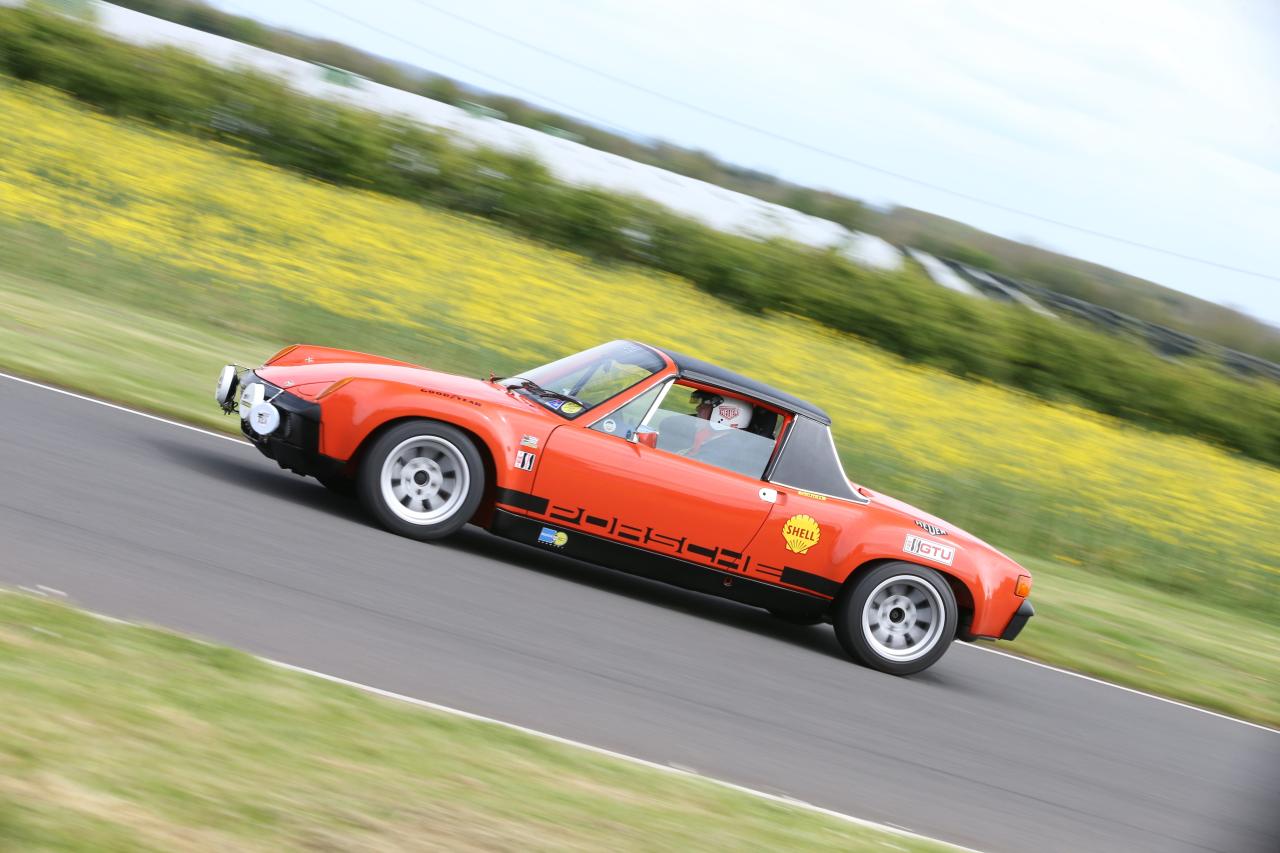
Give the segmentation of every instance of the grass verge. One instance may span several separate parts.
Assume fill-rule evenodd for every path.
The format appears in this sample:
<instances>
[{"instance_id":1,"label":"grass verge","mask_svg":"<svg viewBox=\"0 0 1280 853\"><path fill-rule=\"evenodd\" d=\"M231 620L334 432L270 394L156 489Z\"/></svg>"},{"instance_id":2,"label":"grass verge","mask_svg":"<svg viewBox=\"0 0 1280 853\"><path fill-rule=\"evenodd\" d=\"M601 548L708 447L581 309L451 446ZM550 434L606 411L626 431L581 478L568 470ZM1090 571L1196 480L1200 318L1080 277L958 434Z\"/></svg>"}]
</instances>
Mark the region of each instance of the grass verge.
<instances>
[{"instance_id":1,"label":"grass verge","mask_svg":"<svg viewBox=\"0 0 1280 853\"><path fill-rule=\"evenodd\" d=\"M245 654L153 629L110 623L56 603L16 594L0 594L0 723L0 848L29 850L528 849L722 849L947 850L948 846L892 834L758 798L699 779L668 774L490 724L406 706L328 682L276 668Z\"/></svg>"}]
</instances>

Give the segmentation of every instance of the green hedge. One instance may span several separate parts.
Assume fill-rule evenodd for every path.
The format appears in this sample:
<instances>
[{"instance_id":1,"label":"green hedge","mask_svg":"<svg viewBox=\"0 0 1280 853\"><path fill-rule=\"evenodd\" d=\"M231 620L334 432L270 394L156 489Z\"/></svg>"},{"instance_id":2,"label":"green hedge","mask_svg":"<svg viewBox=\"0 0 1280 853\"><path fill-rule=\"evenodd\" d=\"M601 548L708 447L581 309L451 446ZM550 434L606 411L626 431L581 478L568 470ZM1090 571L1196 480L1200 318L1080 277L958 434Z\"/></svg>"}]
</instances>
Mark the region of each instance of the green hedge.
<instances>
[{"instance_id":1,"label":"green hedge","mask_svg":"<svg viewBox=\"0 0 1280 853\"><path fill-rule=\"evenodd\" d=\"M1147 427L1205 438L1272 464L1280 464L1280 385L1235 379L1199 362L1162 360L1140 343L1102 334L1072 322L1048 320L1011 306L972 299L936 286L912 269L889 273L866 270L834 253L778 240L760 241L718 232L648 201L557 181L541 163L523 156L472 146L417 124L298 94L274 79L245 71L221 69L176 48L139 48L105 36L84 24L30 9L0 9L0 73L57 87L111 114L131 117L240 146L266 161L336 183L363 187L492 219L525 234L596 258L645 264L687 278L702 289L749 311L789 311L859 336L908 359L929 363L961 376L994 380L1049 399L1071 400Z\"/></svg>"}]
</instances>

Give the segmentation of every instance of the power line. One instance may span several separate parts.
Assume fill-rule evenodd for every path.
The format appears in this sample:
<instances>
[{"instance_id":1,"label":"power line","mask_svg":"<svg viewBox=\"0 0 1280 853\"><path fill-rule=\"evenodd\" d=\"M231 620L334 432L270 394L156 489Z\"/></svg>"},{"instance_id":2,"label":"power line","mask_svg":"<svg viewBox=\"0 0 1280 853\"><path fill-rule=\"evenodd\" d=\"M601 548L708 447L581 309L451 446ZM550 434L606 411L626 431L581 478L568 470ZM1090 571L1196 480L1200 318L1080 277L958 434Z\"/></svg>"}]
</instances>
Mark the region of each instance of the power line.
<instances>
[{"instance_id":1,"label":"power line","mask_svg":"<svg viewBox=\"0 0 1280 853\"><path fill-rule=\"evenodd\" d=\"M426 0L414 0L418 5L601 78L766 137L867 170L981 205L1080 233L1176 258L1224 270L1272 281L1280 282L1280 276L1243 268L1105 232L1050 217L915 177L842 154L733 117L651 88L581 62L431 3Z\"/></svg>"},{"instance_id":2,"label":"power line","mask_svg":"<svg viewBox=\"0 0 1280 853\"><path fill-rule=\"evenodd\" d=\"M444 54L406 39L398 34L361 20L317 0L305 0L310 4L341 18L396 41L424 54L450 63L485 78L511 88L539 101L553 105L567 113L587 119L606 129L625 136L636 136L637 134L614 125L607 119L564 103L523 86L513 81L499 77Z\"/></svg>"}]
</instances>

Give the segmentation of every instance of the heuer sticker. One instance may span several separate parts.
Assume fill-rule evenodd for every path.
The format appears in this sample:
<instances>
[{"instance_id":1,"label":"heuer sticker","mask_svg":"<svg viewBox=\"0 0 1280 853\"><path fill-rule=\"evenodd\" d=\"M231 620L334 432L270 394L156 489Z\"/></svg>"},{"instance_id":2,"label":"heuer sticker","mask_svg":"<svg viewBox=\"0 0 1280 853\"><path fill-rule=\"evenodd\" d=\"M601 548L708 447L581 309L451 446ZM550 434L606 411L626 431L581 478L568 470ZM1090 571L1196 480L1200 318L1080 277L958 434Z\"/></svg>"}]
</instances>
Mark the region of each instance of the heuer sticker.
<instances>
[{"instance_id":1,"label":"heuer sticker","mask_svg":"<svg viewBox=\"0 0 1280 853\"><path fill-rule=\"evenodd\" d=\"M523 435L521 441L521 446L532 448L537 448L539 443L537 436L527 435Z\"/></svg>"},{"instance_id":2,"label":"heuer sticker","mask_svg":"<svg viewBox=\"0 0 1280 853\"><path fill-rule=\"evenodd\" d=\"M616 421L611 418L603 421L601 425L604 431L610 433L615 433L617 426Z\"/></svg>"},{"instance_id":3,"label":"heuer sticker","mask_svg":"<svg viewBox=\"0 0 1280 853\"><path fill-rule=\"evenodd\" d=\"M821 529L815 519L808 515L795 515L786 521L782 530L786 546L789 551L799 554L803 554L820 541Z\"/></svg>"},{"instance_id":4,"label":"heuer sticker","mask_svg":"<svg viewBox=\"0 0 1280 853\"><path fill-rule=\"evenodd\" d=\"M538 543L551 545L558 548L562 547L568 542L568 534L562 531L557 531L551 528L545 527L541 529L538 539Z\"/></svg>"},{"instance_id":5,"label":"heuer sticker","mask_svg":"<svg viewBox=\"0 0 1280 853\"><path fill-rule=\"evenodd\" d=\"M915 520L914 523L925 531L934 536L942 536L947 535L947 531L945 529L926 521L919 520Z\"/></svg>"},{"instance_id":6,"label":"heuer sticker","mask_svg":"<svg viewBox=\"0 0 1280 853\"><path fill-rule=\"evenodd\" d=\"M515 467L522 470L529 471L533 469L536 458L536 454L526 451L517 451L515 458Z\"/></svg>"},{"instance_id":7,"label":"heuer sticker","mask_svg":"<svg viewBox=\"0 0 1280 853\"><path fill-rule=\"evenodd\" d=\"M952 565L955 554L954 547L920 537L913 534L908 534L905 539L903 548L904 552L922 557L948 566Z\"/></svg>"},{"instance_id":8,"label":"heuer sticker","mask_svg":"<svg viewBox=\"0 0 1280 853\"><path fill-rule=\"evenodd\" d=\"M582 405L572 401L566 401L560 408L561 412L567 415L572 415L576 414L582 410Z\"/></svg>"}]
</instances>

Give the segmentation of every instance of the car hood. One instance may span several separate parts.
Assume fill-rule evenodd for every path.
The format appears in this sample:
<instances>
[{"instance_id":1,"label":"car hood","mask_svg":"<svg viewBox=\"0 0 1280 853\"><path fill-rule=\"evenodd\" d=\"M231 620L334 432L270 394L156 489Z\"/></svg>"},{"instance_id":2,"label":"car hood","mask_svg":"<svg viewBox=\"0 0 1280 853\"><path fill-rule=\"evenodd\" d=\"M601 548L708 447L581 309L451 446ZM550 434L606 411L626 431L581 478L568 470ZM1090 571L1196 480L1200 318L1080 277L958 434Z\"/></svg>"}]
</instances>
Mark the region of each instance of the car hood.
<instances>
[{"instance_id":1,"label":"car hood","mask_svg":"<svg viewBox=\"0 0 1280 853\"><path fill-rule=\"evenodd\" d=\"M376 379L456 394L478 400L510 401L511 395L503 388L487 381L455 375L397 362L334 362L265 366L254 371L264 380L304 399L313 400L330 385L342 379L354 378Z\"/></svg>"}]
</instances>

